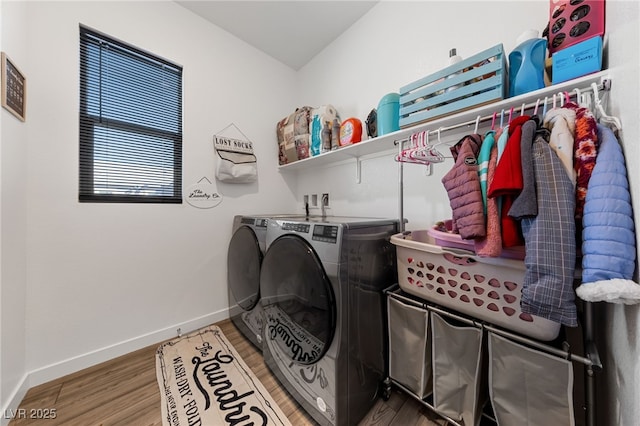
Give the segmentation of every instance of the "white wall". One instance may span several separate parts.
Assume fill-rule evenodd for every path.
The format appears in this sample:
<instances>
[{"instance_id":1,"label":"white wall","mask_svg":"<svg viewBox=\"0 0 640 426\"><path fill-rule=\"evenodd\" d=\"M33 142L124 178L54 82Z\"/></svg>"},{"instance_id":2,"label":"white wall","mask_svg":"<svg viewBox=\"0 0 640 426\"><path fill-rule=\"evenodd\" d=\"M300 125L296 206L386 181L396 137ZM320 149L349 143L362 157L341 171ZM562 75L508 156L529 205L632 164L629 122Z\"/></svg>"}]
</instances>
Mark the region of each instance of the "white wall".
<instances>
[{"instance_id":1,"label":"white wall","mask_svg":"<svg viewBox=\"0 0 640 426\"><path fill-rule=\"evenodd\" d=\"M501 42L508 53L514 48L517 36L526 28L543 29L548 19L548 1L506 2L468 1L381 2L364 17L299 72L298 103L316 106L329 103L335 106L343 118L354 116L363 120L385 93L397 91L401 86L442 68L447 64L448 50L455 46L462 57L468 56ZM640 310L638 306L619 306L600 304L596 320L601 333L598 346L605 365L604 371L598 375L598 424L631 426L638 424L640 387ZM635 168L640 158L638 114L640 97L639 74L640 17L638 1L608 0L606 17L608 62L613 82L609 106L610 113L620 117L624 125L622 142L629 168L636 223L640 223L640 177ZM349 163L298 172L299 182L297 196L300 206L303 194L330 192L333 213L398 217L397 194L397 164L392 160L395 150L362 163L362 184L355 184L355 164ZM423 166L405 165L405 216L409 221L406 229L423 229L437 220L450 217L448 199L439 179L450 169L452 159L435 166L434 176L425 176ZM453 143L461 134L446 134Z\"/></svg>"},{"instance_id":2,"label":"white wall","mask_svg":"<svg viewBox=\"0 0 640 426\"><path fill-rule=\"evenodd\" d=\"M526 29L533 28L542 32L548 19L548 3L539 1L518 1L516 6L508 2L463 1L384 1L378 4L330 46L299 71L298 103L316 106L329 103L336 107L342 118L356 117L364 121L369 113L386 93L398 91L400 87L445 67L448 63L449 49L454 48L464 58L503 42L505 51L509 52L515 47L517 37ZM398 217L398 181L397 164L393 160L393 151L379 157L362 162L362 184L355 185L355 165L349 164L299 174L298 200L306 193L330 193L332 213ZM425 167L408 164L404 166L404 210L408 230L429 227L433 222L450 216L449 202L440 179L449 170L450 162L435 167L433 176L425 176ZM461 135L447 134L446 138L454 140Z\"/></svg>"},{"instance_id":3,"label":"white wall","mask_svg":"<svg viewBox=\"0 0 640 426\"><path fill-rule=\"evenodd\" d=\"M19 400L26 390L22 385L26 372L25 313L26 307L27 267L26 245L27 189L26 171L28 167L27 149L28 145L28 127L3 108L0 111L0 300L0 407L4 408L12 398ZM0 6L0 47L23 73L29 75L31 70L26 49L26 9L24 3L2 2ZM27 119L31 113L27 105Z\"/></svg>"},{"instance_id":4,"label":"white wall","mask_svg":"<svg viewBox=\"0 0 640 426\"><path fill-rule=\"evenodd\" d=\"M331 192L331 213L397 217L397 166L390 153L363 162L362 184L355 184L355 164L279 174L274 124L297 106L333 103L344 118L355 116L363 120L383 95L444 66L451 46L464 57L501 42L508 53L522 29L545 27L548 1L520 2L381 2L298 74L171 2L17 2L2 0L0 44L28 75L28 123L20 124L3 109L0 113L0 217L2 244L0 248L0 404L14 409L26 385L31 386L174 334L176 326L195 327L226 315L226 249L233 214L286 212L302 208L303 193ZM213 181L212 134L233 122L256 144L261 181L255 185L217 185L225 200L215 209L200 210L187 206L84 204L77 203L78 157L78 26L79 22L184 65L184 187L206 176ZM600 399L607 401L605 424L633 425L638 417L639 374L638 321L640 317L637 307L605 307L601 321L606 324L605 371L601 376L611 391ZM625 152L630 162L639 160L638 145L638 2L607 1L609 56L614 81L611 110L625 122ZM446 162L427 177L419 166L405 168L405 210L409 229L423 228L451 213L439 179L448 169ZM638 173L631 173L634 200L640 199ZM29 372L31 380L20 381Z\"/></svg>"},{"instance_id":5,"label":"white wall","mask_svg":"<svg viewBox=\"0 0 640 426\"><path fill-rule=\"evenodd\" d=\"M31 386L88 365L174 335L178 326L183 332L227 317L226 250L234 214L286 212L294 205L293 194L278 172L275 124L282 113L293 108L295 72L172 2L25 2L28 34L26 50L22 52L29 80L28 165L21 177L28 193L27 232L28 283L26 298L26 370L31 372ZM259 168L259 183L247 185L218 184L218 190L225 199L214 209L198 209L188 205L96 204L78 202L78 24L86 25L184 66L184 97L183 178L185 188L205 177L214 182L212 135L233 122L255 145Z\"/></svg>"}]
</instances>

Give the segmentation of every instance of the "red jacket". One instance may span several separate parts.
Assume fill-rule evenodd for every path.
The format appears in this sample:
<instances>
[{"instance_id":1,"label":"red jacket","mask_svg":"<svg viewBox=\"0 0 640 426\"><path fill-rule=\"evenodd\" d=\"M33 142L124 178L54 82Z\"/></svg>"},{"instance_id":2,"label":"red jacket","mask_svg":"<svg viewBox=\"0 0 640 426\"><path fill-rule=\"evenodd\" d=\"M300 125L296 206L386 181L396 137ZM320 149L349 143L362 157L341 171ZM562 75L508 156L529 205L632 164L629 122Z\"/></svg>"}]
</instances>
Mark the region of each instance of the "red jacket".
<instances>
[{"instance_id":1,"label":"red jacket","mask_svg":"<svg viewBox=\"0 0 640 426\"><path fill-rule=\"evenodd\" d=\"M503 153L496 167L494 177L488 189L487 195L491 198L495 197L502 196L501 225L502 242L504 247L510 247L523 245L524 241L521 234L519 223L514 219L508 216L508 212L514 200L520 193L523 187L522 167L521 158L521 145L522 125L531 118L525 115L513 119L509 124L509 137Z\"/></svg>"}]
</instances>

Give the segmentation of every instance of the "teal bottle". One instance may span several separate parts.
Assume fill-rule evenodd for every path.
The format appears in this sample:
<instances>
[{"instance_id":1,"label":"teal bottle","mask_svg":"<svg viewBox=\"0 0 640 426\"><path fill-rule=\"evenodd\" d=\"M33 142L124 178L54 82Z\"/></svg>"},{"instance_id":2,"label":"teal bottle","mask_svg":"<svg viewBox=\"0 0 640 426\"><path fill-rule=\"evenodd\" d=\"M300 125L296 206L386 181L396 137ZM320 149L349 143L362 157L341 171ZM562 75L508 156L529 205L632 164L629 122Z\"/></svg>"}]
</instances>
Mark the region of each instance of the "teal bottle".
<instances>
[{"instance_id":1,"label":"teal bottle","mask_svg":"<svg viewBox=\"0 0 640 426\"><path fill-rule=\"evenodd\" d=\"M377 133L379 137L385 134L391 133L400 129L399 124L399 112L400 106L399 101L400 97L398 93L393 92L386 95L379 102L377 110Z\"/></svg>"},{"instance_id":2,"label":"teal bottle","mask_svg":"<svg viewBox=\"0 0 640 426\"><path fill-rule=\"evenodd\" d=\"M535 30L528 30L521 35L518 39L518 44L514 50L509 54L509 96L511 97L540 89L545 87L544 78L544 68L547 44L546 40L538 37L538 32Z\"/></svg>"}]
</instances>

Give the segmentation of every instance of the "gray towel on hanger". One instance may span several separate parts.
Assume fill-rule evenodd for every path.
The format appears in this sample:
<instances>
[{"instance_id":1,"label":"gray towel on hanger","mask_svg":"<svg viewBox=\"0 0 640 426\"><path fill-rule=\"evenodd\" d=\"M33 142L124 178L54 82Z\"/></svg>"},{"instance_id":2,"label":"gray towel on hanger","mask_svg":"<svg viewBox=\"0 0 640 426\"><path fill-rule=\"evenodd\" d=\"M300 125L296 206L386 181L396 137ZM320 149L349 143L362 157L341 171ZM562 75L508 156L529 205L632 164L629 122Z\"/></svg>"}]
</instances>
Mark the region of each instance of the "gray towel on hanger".
<instances>
[{"instance_id":1,"label":"gray towel on hanger","mask_svg":"<svg viewBox=\"0 0 640 426\"><path fill-rule=\"evenodd\" d=\"M532 152L532 143L536 134L537 124L535 120L530 120L522 125L521 146L521 163L523 183L522 191L514 201L508 213L509 216L516 219L521 219L528 216L536 216L538 213L534 167Z\"/></svg>"}]
</instances>

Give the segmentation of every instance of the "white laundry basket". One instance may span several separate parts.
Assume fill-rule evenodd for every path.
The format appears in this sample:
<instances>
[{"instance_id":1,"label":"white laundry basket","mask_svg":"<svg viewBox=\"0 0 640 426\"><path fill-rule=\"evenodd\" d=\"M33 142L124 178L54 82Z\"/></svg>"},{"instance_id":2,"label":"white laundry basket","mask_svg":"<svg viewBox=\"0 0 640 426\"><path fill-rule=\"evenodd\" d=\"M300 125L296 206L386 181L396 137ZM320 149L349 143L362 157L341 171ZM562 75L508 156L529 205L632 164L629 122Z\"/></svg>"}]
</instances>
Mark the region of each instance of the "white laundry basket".
<instances>
[{"instance_id":1,"label":"white laundry basket","mask_svg":"<svg viewBox=\"0 0 640 426\"><path fill-rule=\"evenodd\" d=\"M419 230L406 234L397 234L391 237L391 241L396 247L398 275L398 283L403 291L440 305L536 339L548 341L556 338L560 330L560 324L543 318L523 313L520 304L525 267L524 261L511 259L478 257L466 251L437 246L427 230Z\"/></svg>"}]
</instances>

